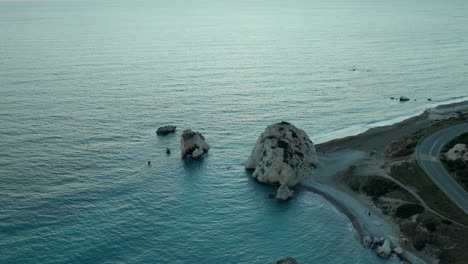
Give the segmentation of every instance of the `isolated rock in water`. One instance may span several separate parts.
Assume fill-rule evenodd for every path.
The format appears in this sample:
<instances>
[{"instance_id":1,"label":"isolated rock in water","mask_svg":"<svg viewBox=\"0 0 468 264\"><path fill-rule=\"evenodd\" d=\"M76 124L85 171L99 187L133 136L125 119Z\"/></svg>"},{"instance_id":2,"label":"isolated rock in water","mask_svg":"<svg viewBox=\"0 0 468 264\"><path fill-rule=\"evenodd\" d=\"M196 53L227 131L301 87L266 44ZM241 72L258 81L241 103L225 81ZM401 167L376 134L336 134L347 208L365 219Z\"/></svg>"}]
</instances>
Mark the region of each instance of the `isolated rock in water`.
<instances>
[{"instance_id":1,"label":"isolated rock in water","mask_svg":"<svg viewBox=\"0 0 468 264\"><path fill-rule=\"evenodd\" d=\"M446 156L448 160L454 161L457 160L461 160L467 162L468 160L468 149L466 145L464 144L457 144L451 148L445 155Z\"/></svg>"},{"instance_id":2,"label":"isolated rock in water","mask_svg":"<svg viewBox=\"0 0 468 264\"><path fill-rule=\"evenodd\" d=\"M363 239L363 246L367 248L371 247L371 246L373 242L373 238L369 236L365 236Z\"/></svg>"},{"instance_id":3,"label":"isolated rock in water","mask_svg":"<svg viewBox=\"0 0 468 264\"><path fill-rule=\"evenodd\" d=\"M195 149L192 153L192 158L197 159L201 157L204 153L203 149L199 147Z\"/></svg>"},{"instance_id":4,"label":"isolated rock in water","mask_svg":"<svg viewBox=\"0 0 468 264\"><path fill-rule=\"evenodd\" d=\"M268 126L258 139L246 164L246 169L250 169L254 170L252 176L262 183L284 184L291 187L312 174L312 170L316 167L317 163L316 151L314 145L305 132L291 124L286 122L282 122Z\"/></svg>"},{"instance_id":5,"label":"isolated rock in water","mask_svg":"<svg viewBox=\"0 0 468 264\"><path fill-rule=\"evenodd\" d=\"M298 264L298 263L295 259L291 257L288 257L277 261L276 264Z\"/></svg>"},{"instance_id":6,"label":"isolated rock in water","mask_svg":"<svg viewBox=\"0 0 468 264\"><path fill-rule=\"evenodd\" d=\"M176 126L168 125L170 126L165 126L158 128L159 129L155 132L159 135L165 135L175 132L176 128Z\"/></svg>"},{"instance_id":7,"label":"isolated rock in water","mask_svg":"<svg viewBox=\"0 0 468 264\"><path fill-rule=\"evenodd\" d=\"M381 246L377 248L377 252L378 256L387 258L391 256L392 251L391 249L389 240L385 240L385 241L382 246Z\"/></svg>"},{"instance_id":8,"label":"isolated rock in water","mask_svg":"<svg viewBox=\"0 0 468 264\"><path fill-rule=\"evenodd\" d=\"M290 190L287 185L283 184L281 184L277 191L276 198L282 200L286 200L293 196L293 191Z\"/></svg>"},{"instance_id":9,"label":"isolated rock in water","mask_svg":"<svg viewBox=\"0 0 468 264\"><path fill-rule=\"evenodd\" d=\"M393 252L398 255L402 255L404 251L403 250L401 247L397 247L393 249Z\"/></svg>"},{"instance_id":10,"label":"isolated rock in water","mask_svg":"<svg viewBox=\"0 0 468 264\"><path fill-rule=\"evenodd\" d=\"M188 155L193 155L194 151L197 157L199 157L204 154L208 152L210 148L209 146L205 141L205 139L201 133L192 131L193 130L188 129L183 132L181 139L181 147L180 145L181 153L182 157L186 157ZM202 152L200 156L200 151Z\"/></svg>"},{"instance_id":11,"label":"isolated rock in water","mask_svg":"<svg viewBox=\"0 0 468 264\"><path fill-rule=\"evenodd\" d=\"M409 101L410 99L404 96L401 96L399 100L402 101Z\"/></svg>"}]
</instances>

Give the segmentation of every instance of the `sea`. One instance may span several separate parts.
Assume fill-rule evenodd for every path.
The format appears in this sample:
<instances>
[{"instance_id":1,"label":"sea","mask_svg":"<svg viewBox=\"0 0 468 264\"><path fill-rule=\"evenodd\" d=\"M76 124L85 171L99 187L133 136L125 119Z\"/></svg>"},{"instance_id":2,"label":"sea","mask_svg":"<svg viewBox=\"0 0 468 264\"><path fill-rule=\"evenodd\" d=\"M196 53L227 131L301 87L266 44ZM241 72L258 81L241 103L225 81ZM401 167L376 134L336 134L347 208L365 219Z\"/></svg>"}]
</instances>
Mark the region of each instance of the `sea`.
<instances>
[{"instance_id":1,"label":"sea","mask_svg":"<svg viewBox=\"0 0 468 264\"><path fill-rule=\"evenodd\" d=\"M267 264L291 255L301 264L399 263L378 258L373 251L362 247L348 218L318 194L297 191L292 201L282 202L268 198L277 188L255 182L244 169L244 164L259 135L273 122L287 121L304 130L315 143L355 133L374 126L388 124L415 114L435 105L464 100L468 94L468 1L464 0L235 0L102 0L1 1L0 6L0 263L41 263L160 263ZM185 128L202 132L212 149L202 161L184 160L180 157L180 136ZM162 125L177 125L176 134L157 137L155 130ZM401 96L410 97L408 103L392 99ZM165 148L173 150L168 156Z\"/></svg>"}]
</instances>

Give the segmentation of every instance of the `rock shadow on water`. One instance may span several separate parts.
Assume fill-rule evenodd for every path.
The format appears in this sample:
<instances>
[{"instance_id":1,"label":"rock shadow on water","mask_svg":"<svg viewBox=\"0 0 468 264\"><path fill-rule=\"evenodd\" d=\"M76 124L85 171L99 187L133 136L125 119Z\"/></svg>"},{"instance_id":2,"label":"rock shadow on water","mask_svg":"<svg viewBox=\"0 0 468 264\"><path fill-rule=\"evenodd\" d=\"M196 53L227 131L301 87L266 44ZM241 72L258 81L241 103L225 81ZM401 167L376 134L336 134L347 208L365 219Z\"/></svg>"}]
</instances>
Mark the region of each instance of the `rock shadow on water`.
<instances>
[{"instance_id":1,"label":"rock shadow on water","mask_svg":"<svg viewBox=\"0 0 468 264\"><path fill-rule=\"evenodd\" d=\"M193 173L196 172L198 172L197 173L206 169L207 165L206 159L209 157L206 155L205 154L204 159L194 159L190 157L188 157L181 159L184 170L184 171Z\"/></svg>"},{"instance_id":2,"label":"rock shadow on water","mask_svg":"<svg viewBox=\"0 0 468 264\"><path fill-rule=\"evenodd\" d=\"M275 211L285 211L292 207L293 202L301 196L303 192L302 192L301 188L297 186L293 188L294 192L293 196L287 200L281 200L276 198L277 190L280 185L278 184L274 184L264 183L259 181L252 177L253 170L244 170L244 175L248 180L249 189L253 192L256 192L259 200L263 200L263 202L267 207L271 207Z\"/></svg>"}]
</instances>

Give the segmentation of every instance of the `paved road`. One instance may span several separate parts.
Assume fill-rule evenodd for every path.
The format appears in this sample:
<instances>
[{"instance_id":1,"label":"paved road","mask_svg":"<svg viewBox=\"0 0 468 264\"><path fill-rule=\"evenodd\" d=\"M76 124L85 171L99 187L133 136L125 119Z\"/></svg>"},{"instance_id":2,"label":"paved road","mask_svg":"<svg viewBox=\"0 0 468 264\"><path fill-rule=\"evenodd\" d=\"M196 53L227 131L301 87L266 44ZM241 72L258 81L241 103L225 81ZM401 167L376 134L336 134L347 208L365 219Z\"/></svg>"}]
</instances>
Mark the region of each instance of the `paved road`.
<instances>
[{"instance_id":1,"label":"paved road","mask_svg":"<svg viewBox=\"0 0 468 264\"><path fill-rule=\"evenodd\" d=\"M436 185L446 193L448 197L467 213L468 213L468 193L455 181L442 164L439 159L440 153L443 147L452 139L468 131L468 124L467 122L455 125L437 131L423 139L418 145L416 149L416 157L419 164L428 176L429 175Z\"/></svg>"}]
</instances>

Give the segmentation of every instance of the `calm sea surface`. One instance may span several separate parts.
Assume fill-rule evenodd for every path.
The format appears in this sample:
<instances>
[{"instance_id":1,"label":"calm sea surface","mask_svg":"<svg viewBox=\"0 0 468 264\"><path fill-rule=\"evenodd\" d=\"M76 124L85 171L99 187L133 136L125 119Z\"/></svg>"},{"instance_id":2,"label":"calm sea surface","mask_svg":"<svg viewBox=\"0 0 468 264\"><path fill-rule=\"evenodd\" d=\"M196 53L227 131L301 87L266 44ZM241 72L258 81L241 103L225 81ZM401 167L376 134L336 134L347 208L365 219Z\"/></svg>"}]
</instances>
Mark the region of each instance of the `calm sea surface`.
<instances>
[{"instance_id":1,"label":"calm sea surface","mask_svg":"<svg viewBox=\"0 0 468 264\"><path fill-rule=\"evenodd\" d=\"M378 259L371 251L361 247L347 218L319 196L302 192L284 204L267 198L276 188L256 183L244 172L243 165L257 138L267 125L283 120L291 122L306 131L315 142L420 111L431 104L437 104L468 96L468 1L440 0L258 1L110 1L0 2L0 263L269 263L286 256L294 256L301 263L394 263ZM203 162L181 161L178 150L181 131L188 128L202 132L213 149ZM153 131L165 124L178 125L178 133L158 138ZM388 98L402 95L410 97L411 102L401 103ZM174 151L169 157L165 153L166 146ZM154 166L145 167L147 160Z\"/></svg>"}]
</instances>

